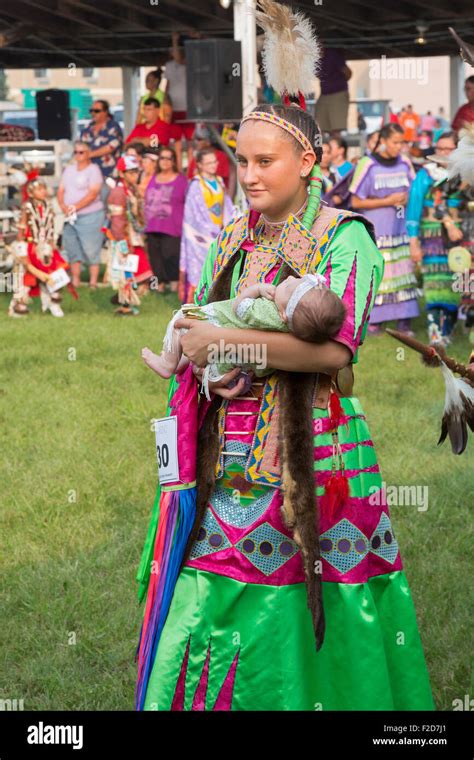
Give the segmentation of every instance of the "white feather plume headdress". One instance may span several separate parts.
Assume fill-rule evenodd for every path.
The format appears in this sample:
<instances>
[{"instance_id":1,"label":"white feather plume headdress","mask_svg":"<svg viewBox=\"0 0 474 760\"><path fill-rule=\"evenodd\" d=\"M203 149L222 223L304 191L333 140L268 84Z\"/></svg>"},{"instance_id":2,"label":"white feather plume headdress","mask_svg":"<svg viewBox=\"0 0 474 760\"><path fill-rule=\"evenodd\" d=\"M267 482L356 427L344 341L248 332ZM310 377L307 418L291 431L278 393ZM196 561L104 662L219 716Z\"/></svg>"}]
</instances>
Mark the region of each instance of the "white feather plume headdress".
<instances>
[{"instance_id":1,"label":"white feather plume headdress","mask_svg":"<svg viewBox=\"0 0 474 760\"><path fill-rule=\"evenodd\" d=\"M295 11L290 7L271 0L257 0L256 23L265 31L262 56L265 79L279 94L288 93L289 95L308 94L314 91L313 83L321 55L320 46L311 23L301 12Z\"/></svg>"},{"instance_id":2,"label":"white feather plume headdress","mask_svg":"<svg viewBox=\"0 0 474 760\"><path fill-rule=\"evenodd\" d=\"M458 146L450 155L448 160L449 174L450 178L460 175L462 181L467 182L470 186L474 187L474 124L469 124L461 131L461 135Z\"/></svg>"}]
</instances>

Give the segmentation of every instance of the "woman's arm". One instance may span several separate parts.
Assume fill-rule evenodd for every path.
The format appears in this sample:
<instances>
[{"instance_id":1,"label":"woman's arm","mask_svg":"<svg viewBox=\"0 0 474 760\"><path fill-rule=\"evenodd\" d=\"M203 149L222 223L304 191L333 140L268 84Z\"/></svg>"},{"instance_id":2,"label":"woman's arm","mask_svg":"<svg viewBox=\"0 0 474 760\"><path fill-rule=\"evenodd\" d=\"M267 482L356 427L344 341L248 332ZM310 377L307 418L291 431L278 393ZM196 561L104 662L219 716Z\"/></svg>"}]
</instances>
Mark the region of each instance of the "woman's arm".
<instances>
[{"instance_id":1,"label":"woman's arm","mask_svg":"<svg viewBox=\"0 0 474 760\"><path fill-rule=\"evenodd\" d=\"M354 194L351 200L353 209L372 209L390 206L403 205L406 203L407 197L407 193L394 193L382 198L360 198Z\"/></svg>"},{"instance_id":2,"label":"woman's arm","mask_svg":"<svg viewBox=\"0 0 474 760\"><path fill-rule=\"evenodd\" d=\"M101 147L90 151L90 158L96 158L104 156L114 152L116 148L113 144L109 143Z\"/></svg>"},{"instance_id":3,"label":"woman's arm","mask_svg":"<svg viewBox=\"0 0 474 760\"><path fill-rule=\"evenodd\" d=\"M182 319L175 323L176 328L186 327L188 331L181 339L183 352L194 364L201 367L206 365L210 348L222 345L241 346L255 346L264 347L266 366L273 369L300 372L321 372L330 374L346 366L352 358L350 349L337 341L329 340L319 344L311 343L298 339L293 334L247 329L225 328L217 327L201 321Z\"/></svg>"}]
</instances>

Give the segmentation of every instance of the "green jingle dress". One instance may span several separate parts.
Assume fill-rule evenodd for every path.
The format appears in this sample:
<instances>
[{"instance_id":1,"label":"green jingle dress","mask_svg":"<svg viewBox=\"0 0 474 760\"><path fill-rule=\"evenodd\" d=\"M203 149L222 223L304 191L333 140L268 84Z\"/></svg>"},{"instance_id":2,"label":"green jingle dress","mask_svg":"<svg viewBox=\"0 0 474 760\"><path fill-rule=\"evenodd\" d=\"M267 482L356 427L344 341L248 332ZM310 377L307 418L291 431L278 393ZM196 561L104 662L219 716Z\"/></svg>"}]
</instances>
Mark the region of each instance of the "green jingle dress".
<instances>
[{"instance_id":1,"label":"green jingle dress","mask_svg":"<svg viewBox=\"0 0 474 760\"><path fill-rule=\"evenodd\" d=\"M324 486L331 474L332 442L327 409L313 408L315 485L320 516L320 539L323 568L322 581L326 628L324 644L317 653L300 552L280 513L282 498L273 435L277 421L278 371L253 384L248 394L223 403L219 412L220 452L216 468L216 483L189 558L181 570L148 681L144 710L434 710L434 705L412 598L382 488L382 479L363 409L357 397L340 398L344 416L338 433L351 494L337 516L329 518L324 499ZM240 259L233 271L230 298L257 281L277 283L282 263L287 261L297 273L320 272L347 306L347 318L336 339L348 346L357 362L357 348L365 336L369 316L383 272L383 260L360 216L322 207L310 233L295 216L290 215L281 232L258 225L255 250L247 254L240 247L248 233L248 214L230 223L210 247L194 302L205 305L211 284L233 253ZM140 601L146 596L156 535L160 489L159 485L138 574ZM168 398L172 398L177 383L172 377Z\"/></svg>"}]
</instances>

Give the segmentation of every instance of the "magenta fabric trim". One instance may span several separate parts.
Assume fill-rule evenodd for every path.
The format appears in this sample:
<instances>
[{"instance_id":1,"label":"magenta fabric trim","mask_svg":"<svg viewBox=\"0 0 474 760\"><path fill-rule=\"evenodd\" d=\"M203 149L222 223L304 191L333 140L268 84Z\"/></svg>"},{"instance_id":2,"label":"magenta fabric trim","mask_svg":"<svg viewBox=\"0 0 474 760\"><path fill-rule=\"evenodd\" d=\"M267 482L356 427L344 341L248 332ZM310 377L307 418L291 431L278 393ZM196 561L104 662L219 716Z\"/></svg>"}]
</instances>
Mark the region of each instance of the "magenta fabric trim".
<instances>
[{"instance_id":1,"label":"magenta fabric trim","mask_svg":"<svg viewBox=\"0 0 474 760\"><path fill-rule=\"evenodd\" d=\"M349 479L357 476L362 473L379 473L379 467L378 463L373 465L359 469L345 469L345 474ZM333 473L329 470L325 471L316 471L316 485L320 487L324 486Z\"/></svg>"},{"instance_id":2,"label":"magenta fabric trim","mask_svg":"<svg viewBox=\"0 0 474 760\"><path fill-rule=\"evenodd\" d=\"M202 671L198 685L195 692L191 709L193 711L204 711L208 684L209 670L211 650L211 641L209 641L208 649L207 650L205 663Z\"/></svg>"},{"instance_id":3,"label":"magenta fabric trim","mask_svg":"<svg viewBox=\"0 0 474 760\"><path fill-rule=\"evenodd\" d=\"M280 568L267 576L255 567L242 553L233 546L201 558L188 561L188 566L229 577L244 583L256 583L272 586L281 586L304 582L304 574L300 551L296 554ZM324 533L344 518L353 523L369 540L374 532L383 513L389 514L384 493L381 489L377 499L372 497L350 497L337 517L329 517L327 506L327 498L324 494L318 497L318 503L320 515L320 534ZM402 568L400 552L393 564L370 552L351 572L341 573L323 558L323 580L331 582L363 583L373 576L383 574L389 571ZM283 525L280 510L282 498L278 489L274 498L265 513L251 525L243 529L230 526L218 518L214 511L210 508L213 515L233 545L263 522L267 522L282 533L291 537L291 533ZM372 467L363 471L373 471ZM328 471L323 474L329 478Z\"/></svg>"},{"instance_id":4,"label":"magenta fabric trim","mask_svg":"<svg viewBox=\"0 0 474 760\"><path fill-rule=\"evenodd\" d=\"M318 446L314 447L315 457L314 455L315 462L332 456L333 449L333 445L328 445L324 446ZM373 448L373 442L370 440L356 442L339 444L343 453L354 449L359 446L365 446Z\"/></svg>"},{"instance_id":5,"label":"magenta fabric trim","mask_svg":"<svg viewBox=\"0 0 474 760\"><path fill-rule=\"evenodd\" d=\"M179 675L174 694L171 707L171 711L183 711L184 707L185 693L185 685L189 656L191 636L189 636Z\"/></svg>"},{"instance_id":6,"label":"magenta fabric trim","mask_svg":"<svg viewBox=\"0 0 474 760\"><path fill-rule=\"evenodd\" d=\"M357 347L354 342L355 322L355 295L356 267L357 257L355 257L351 271L346 286L344 293L341 299L346 307L346 316L342 326L338 333L332 339L345 344L351 351L353 355Z\"/></svg>"},{"instance_id":7,"label":"magenta fabric trim","mask_svg":"<svg viewBox=\"0 0 474 760\"><path fill-rule=\"evenodd\" d=\"M372 299L374 279L374 270L372 270L371 280L370 287L365 307L360 326L359 327L355 341L357 348L360 344L362 332L367 318L370 306Z\"/></svg>"},{"instance_id":8,"label":"magenta fabric trim","mask_svg":"<svg viewBox=\"0 0 474 760\"><path fill-rule=\"evenodd\" d=\"M235 679L240 649L239 649L236 654L227 674L219 693L213 708L213 711L230 711L232 708L232 702Z\"/></svg>"},{"instance_id":9,"label":"magenta fabric trim","mask_svg":"<svg viewBox=\"0 0 474 760\"><path fill-rule=\"evenodd\" d=\"M313 427L314 437L324 433L329 433L331 430L331 423L329 417L313 417ZM340 418L340 425L346 425L350 420L355 419L365 419L365 415L361 414L354 415L342 415Z\"/></svg>"}]
</instances>

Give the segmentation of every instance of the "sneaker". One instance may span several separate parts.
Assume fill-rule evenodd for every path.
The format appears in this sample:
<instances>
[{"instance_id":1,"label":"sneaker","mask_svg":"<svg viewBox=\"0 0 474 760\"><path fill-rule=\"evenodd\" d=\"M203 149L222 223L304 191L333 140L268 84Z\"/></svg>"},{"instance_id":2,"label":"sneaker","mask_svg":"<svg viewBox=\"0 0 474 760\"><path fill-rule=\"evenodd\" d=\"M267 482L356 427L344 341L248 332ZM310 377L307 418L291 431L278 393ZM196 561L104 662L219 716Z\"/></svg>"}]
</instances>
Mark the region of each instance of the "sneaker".
<instances>
[{"instance_id":1,"label":"sneaker","mask_svg":"<svg viewBox=\"0 0 474 760\"><path fill-rule=\"evenodd\" d=\"M51 313L54 317L64 317L64 313L61 307L57 302L51 301L49 308L49 309Z\"/></svg>"},{"instance_id":2,"label":"sneaker","mask_svg":"<svg viewBox=\"0 0 474 760\"><path fill-rule=\"evenodd\" d=\"M8 316L15 318L20 318L27 315L29 311L28 307L24 304L12 301L9 306L8 311Z\"/></svg>"}]
</instances>

